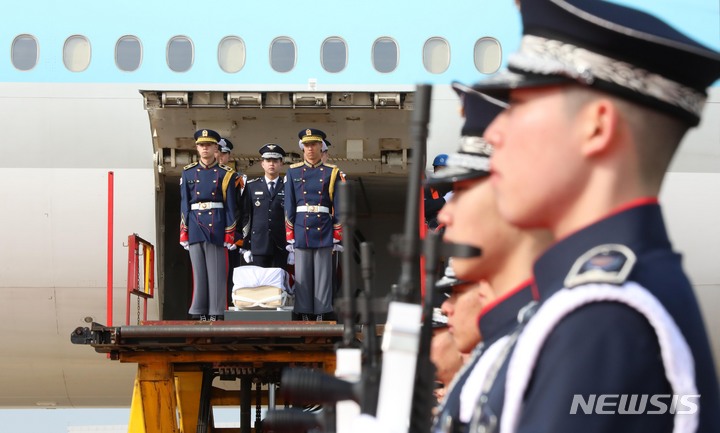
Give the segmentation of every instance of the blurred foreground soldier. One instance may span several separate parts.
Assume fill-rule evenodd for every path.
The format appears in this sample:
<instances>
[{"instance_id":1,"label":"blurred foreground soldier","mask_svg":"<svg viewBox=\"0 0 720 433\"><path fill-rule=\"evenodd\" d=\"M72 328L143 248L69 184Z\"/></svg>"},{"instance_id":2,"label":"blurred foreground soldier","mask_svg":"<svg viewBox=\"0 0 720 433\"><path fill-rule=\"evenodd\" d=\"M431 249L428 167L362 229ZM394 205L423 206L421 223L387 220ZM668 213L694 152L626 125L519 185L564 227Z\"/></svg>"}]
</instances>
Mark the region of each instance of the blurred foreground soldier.
<instances>
[{"instance_id":1,"label":"blurred foreground soldier","mask_svg":"<svg viewBox=\"0 0 720 433\"><path fill-rule=\"evenodd\" d=\"M440 307L435 309L433 319L433 337L430 356L432 361L436 366L438 379L444 386L435 394L442 398L451 387L455 386L456 382L462 375L457 374L468 359L472 351L481 340L477 320L483 306L495 297L487 283L468 282L457 279L452 268L448 266L443 277L435 285L438 294L436 298ZM445 399L440 399L441 404Z\"/></svg>"},{"instance_id":2,"label":"blurred foreground soldier","mask_svg":"<svg viewBox=\"0 0 720 433\"><path fill-rule=\"evenodd\" d=\"M218 163L215 157L220 137L217 132L203 128L195 133L196 146L200 160L184 167L180 180L181 204L180 245L189 250L193 273L193 299L188 313L202 320L221 320L227 305L227 256L224 248L232 250L236 248L234 236L236 227L235 180L236 174L232 168Z\"/></svg>"},{"instance_id":3,"label":"blurred foreground soldier","mask_svg":"<svg viewBox=\"0 0 720 433\"><path fill-rule=\"evenodd\" d=\"M465 258L453 257L450 264L457 279L472 283L448 285L450 297L442 304L442 310L448 317L449 330L459 351L471 354L469 361L454 380L434 424L433 432L459 432L464 431L490 364L510 334L518 325L518 313L535 299L531 288L532 263L552 241L548 231L521 230L509 224L499 215L495 203L495 196L489 181L489 163L492 147L480 137L487 126L502 109L473 93L467 93L457 84L455 88L461 98L465 119L459 151L448 157L446 168L429 177L427 181L429 185L453 185L454 196L439 213L438 220L444 227L444 239L450 242L467 244L481 248L482 253L479 257Z\"/></svg>"},{"instance_id":4,"label":"blurred foreground soldier","mask_svg":"<svg viewBox=\"0 0 720 433\"><path fill-rule=\"evenodd\" d=\"M458 280L455 276L450 266L445 268L445 275L437 281L435 287L438 293L434 298L433 316L432 320L433 332L430 351L430 359L436 367L436 381L442 386L434 391L439 403L441 402L453 379L468 357L459 351L452 336L448 330L448 317L441 309L444 302L449 298L452 287L456 285L465 285L469 283Z\"/></svg>"},{"instance_id":5,"label":"blurred foreground soldier","mask_svg":"<svg viewBox=\"0 0 720 433\"><path fill-rule=\"evenodd\" d=\"M470 431L531 432L720 432L720 404L716 373L700 311L691 286L682 269L680 255L672 251L657 198L664 174L685 132L699 122L708 87L720 77L720 54L695 42L651 15L606 1L523 0L521 6L524 31L519 52L509 57L509 71L477 85L476 89L510 104L487 129L484 136L494 147L491 179L501 215L518 227L548 228L558 240L534 265L535 282L542 304L509 352L489 390L484 389L470 424Z\"/></svg>"},{"instance_id":6,"label":"blurred foreground soldier","mask_svg":"<svg viewBox=\"0 0 720 433\"><path fill-rule=\"evenodd\" d=\"M444 397L447 390L453 378L465 362L466 357L458 351L452 336L448 331L447 324L447 318L440 310L440 308L434 308L433 315L433 329L430 350L430 360L435 364L437 388L433 392L439 403Z\"/></svg>"},{"instance_id":7,"label":"blurred foreground soldier","mask_svg":"<svg viewBox=\"0 0 720 433\"><path fill-rule=\"evenodd\" d=\"M261 267L273 267L284 268L287 262L288 252L286 248L284 213L285 190L283 178L279 175L282 169L285 152L281 146L273 143L262 146L259 151L262 159L261 163L265 176L248 181L242 197L242 231L244 236L243 243L245 261Z\"/></svg>"},{"instance_id":8,"label":"blurred foreground soldier","mask_svg":"<svg viewBox=\"0 0 720 433\"><path fill-rule=\"evenodd\" d=\"M437 187L426 186L424 189L424 209L425 221L429 230L434 230L438 228L437 214L444 205L451 194L450 189L446 187L439 188ZM446 154L438 154L433 161L433 170L435 174L446 167L448 155Z\"/></svg>"},{"instance_id":9,"label":"blurred foreground soldier","mask_svg":"<svg viewBox=\"0 0 720 433\"><path fill-rule=\"evenodd\" d=\"M323 320L323 316L333 312L332 297L332 256L333 246L342 240L342 227L334 213L337 205L336 184L341 180L340 171L336 166L322 163L321 151L328 148L324 141L326 135L322 130L308 128L299 132L299 145L303 149L304 161L291 165L286 174L285 193L285 214L287 249L295 254L295 281L294 290L295 296L294 311L303 320Z\"/></svg>"}]
</instances>

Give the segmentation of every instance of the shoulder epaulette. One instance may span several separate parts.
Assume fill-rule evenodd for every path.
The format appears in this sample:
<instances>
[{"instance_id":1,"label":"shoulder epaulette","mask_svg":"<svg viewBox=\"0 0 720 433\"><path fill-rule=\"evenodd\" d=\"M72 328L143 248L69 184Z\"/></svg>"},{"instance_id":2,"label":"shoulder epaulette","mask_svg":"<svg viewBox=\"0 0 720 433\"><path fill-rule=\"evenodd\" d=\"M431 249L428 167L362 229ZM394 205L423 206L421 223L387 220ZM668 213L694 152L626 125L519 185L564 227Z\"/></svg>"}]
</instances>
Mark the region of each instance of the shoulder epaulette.
<instances>
[{"instance_id":1,"label":"shoulder epaulette","mask_svg":"<svg viewBox=\"0 0 720 433\"><path fill-rule=\"evenodd\" d=\"M334 165L336 164L324 163L325 166L332 168L336 168L338 166Z\"/></svg>"},{"instance_id":2,"label":"shoulder epaulette","mask_svg":"<svg viewBox=\"0 0 720 433\"><path fill-rule=\"evenodd\" d=\"M247 180L247 184L249 184L260 180L262 178L256 178L252 179L248 181Z\"/></svg>"},{"instance_id":3,"label":"shoulder epaulette","mask_svg":"<svg viewBox=\"0 0 720 433\"><path fill-rule=\"evenodd\" d=\"M289 167L291 168L295 168L303 166L306 163L302 162L298 162L298 163L293 164Z\"/></svg>"},{"instance_id":4,"label":"shoulder epaulette","mask_svg":"<svg viewBox=\"0 0 720 433\"><path fill-rule=\"evenodd\" d=\"M235 170L231 167L223 164L218 164L218 165L220 168L230 172L232 172Z\"/></svg>"},{"instance_id":5,"label":"shoulder epaulette","mask_svg":"<svg viewBox=\"0 0 720 433\"><path fill-rule=\"evenodd\" d=\"M197 165L198 163L199 162L194 162L189 164L185 166L184 166L183 170L186 170L191 168Z\"/></svg>"},{"instance_id":6,"label":"shoulder epaulette","mask_svg":"<svg viewBox=\"0 0 720 433\"><path fill-rule=\"evenodd\" d=\"M580 256L574 263L565 279L564 284L566 288L570 288L591 283L604 283L618 285L622 285L627 279L637 259L635 253L627 246L620 244L605 244L594 247Z\"/></svg>"}]
</instances>

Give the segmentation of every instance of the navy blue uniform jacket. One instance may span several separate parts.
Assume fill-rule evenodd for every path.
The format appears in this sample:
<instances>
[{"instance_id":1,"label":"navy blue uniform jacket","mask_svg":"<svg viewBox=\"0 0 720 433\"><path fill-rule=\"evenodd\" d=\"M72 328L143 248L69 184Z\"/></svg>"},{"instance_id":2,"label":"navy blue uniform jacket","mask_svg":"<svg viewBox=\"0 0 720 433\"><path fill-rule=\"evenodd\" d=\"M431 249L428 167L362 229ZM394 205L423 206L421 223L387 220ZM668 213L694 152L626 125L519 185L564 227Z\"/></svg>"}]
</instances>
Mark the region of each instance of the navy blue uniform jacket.
<instances>
[{"instance_id":1,"label":"navy blue uniform jacket","mask_svg":"<svg viewBox=\"0 0 720 433\"><path fill-rule=\"evenodd\" d=\"M333 230L342 228L335 214L338 202L335 192L336 183L341 180L340 170L336 166L320 162L314 166L305 161L291 165L286 175L285 192L285 206L286 230L294 230L295 249L333 247ZM320 206L326 209L310 209L306 212L297 210L297 206Z\"/></svg>"},{"instance_id":2,"label":"navy blue uniform jacket","mask_svg":"<svg viewBox=\"0 0 720 433\"><path fill-rule=\"evenodd\" d=\"M273 255L278 249L284 251L286 243L285 234L284 207L285 195L283 177L277 177L274 194L270 194L264 176L247 182L242 195L242 229L244 237L243 248L251 251L253 255Z\"/></svg>"},{"instance_id":3,"label":"navy blue uniform jacket","mask_svg":"<svg viewBox=\"0 0 720 433\"><path fill-rule=\"evenodd\" d=\"M594 302L578 309L559 322L547 339L541 351L525 395L523 411L519 420L517 432L671 432L673 424L672 414L605 415L601 414L569 414L574 394L627 394L670 395L672 391L666 377L656 333L645 317L632 308L617 302ZM682 268L680 255L673 251L665 227L660 207L655 199L638 201L611 215L559 241L544 253L534 266L535 278L542 302L563 287L563 282L577 258L595 246L612 243L626 245L637 255L637 260L626 280L638 283L654 295L672 317L686 340L694 357L696 383L700 396L698 433L720 432L720 402L718 382L706 331L692 287ZM502 407L503 384L506 377L507 361L490 392L490 404L495 414L499 414ZM656 408L648 405L648 412Z\"/></svg>"},{"instance_id":4,"label":"navy blue uniform jacket","mask_svg":"<svg viewBox=\"0 0 720 433\"><path fill-rule=\"evenodd\" d=\"M206 166L200 162L195 162L184 167L181 177L180 185L181 195L181 232L187 229L190 244L205 242L209 242L223 247L226 233L234 236L236 226L236 189L235 184L236 172L231 168L216 162L210 166ZM221 207L207 207L203 209L191 209L195 203L198 207L209 203L215 203L211 206L223 206Z\"/></svg>"}]
</instances>

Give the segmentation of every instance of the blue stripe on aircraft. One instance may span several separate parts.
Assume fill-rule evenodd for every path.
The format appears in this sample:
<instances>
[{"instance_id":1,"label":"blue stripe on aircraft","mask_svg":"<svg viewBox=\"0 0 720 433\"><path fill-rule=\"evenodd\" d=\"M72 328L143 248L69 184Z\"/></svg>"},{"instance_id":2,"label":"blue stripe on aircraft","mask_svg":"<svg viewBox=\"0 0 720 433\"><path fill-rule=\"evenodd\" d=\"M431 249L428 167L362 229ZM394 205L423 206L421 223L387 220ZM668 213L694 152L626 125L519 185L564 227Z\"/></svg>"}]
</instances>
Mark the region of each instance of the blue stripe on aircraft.
<instances>
[{"instance_id":1,"label":"blue stripe on aircraft","mask_svg":"<svg viewBox=\"0 0 720 433\"><path fill-rule=\"evenodd\" d=\"M421 83L445 84L455 80L472 82L482 78L473 63L473 47L478 38L489 36L499 39L503 48L503 59L518 46L520 29L519 16L512 0L454 0L444 3L431 0L369 0L351 5L333 0L316 0L299 3L291 0L273 0L253 1L217 0L213 2L128 0L124 2L25 0L3 10L5 24L0 34L0 44L8 48L0 59L0 77L7 82L136 83L243 85L304 85L310 77L322 85L368 84L399 85ZM711 47L720 50L720 4L714 0L612 0L651 11ZM241 37L246 42L246 63L242 70L234 74L224 73L217 64L217 43L228 34ZM166 43L176 35L188 36L195 44L195 57L192 69L183 73L172 72L167 66L165 57ZM32 34L39 41L39 62L32 71L18 71L12 65L9 57L11 42L18 34ZM63 65L62 53L65 39L76 34L86 36L91 43L92 57L89 68L82 72L70 72ZM442 74L427 73L422 64L423 42L435 35L449 40L451 52L450 68ZM122 72L115 66L114 51L117 39L125 35L135 35L141 39L143 50L142 66L135 72ZM324 39L331 36L341 36L348 44L349 61L345 70L335 74L324 71L320 64L320 48ZM288 36L296 42L298 51L296 67L286 74L273 71L269 64L269 46L277 36ZM396 70L386 74L375 71L371 64L372 43L381 36L393 37L398 43L400 60Z\"/></svg>"}]
</instances>

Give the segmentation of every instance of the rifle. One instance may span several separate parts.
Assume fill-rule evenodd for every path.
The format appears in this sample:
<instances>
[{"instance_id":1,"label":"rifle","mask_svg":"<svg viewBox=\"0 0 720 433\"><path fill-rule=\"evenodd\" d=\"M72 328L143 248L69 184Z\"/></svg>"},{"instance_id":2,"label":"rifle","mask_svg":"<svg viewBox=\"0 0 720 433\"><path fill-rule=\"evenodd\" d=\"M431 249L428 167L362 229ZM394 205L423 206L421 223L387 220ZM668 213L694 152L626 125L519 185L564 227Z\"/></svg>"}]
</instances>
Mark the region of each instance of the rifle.
<instances>
[{"instance_id":1,"label":"rifle","mask_svg":"<svg viewBox=\"0 0 720 433\"><path fill-rule=\"evenodd\" d=\"M279 410L269 411L265 423L275 431L289 433L310 428L320 428L327 433L336 431L340 433L351 431L353 421L360 411L357 405L362 403L363 413L374 414L377 396L377 377L379 373L376 360L376 328L371 310L368 305L368 325L364 330L366 334L365 339L367 368L360 369L361 351L355 338L356 327L355 320L357 312L353 282L353 264L351 260L355 222L355 198L353 185L347 181L337 185L339 201L339 217L346 233L343 240L345 252L342 256L343 264L343 298L341 313L343 325L343 339L336 349L337 357L337 378L321 371L302 368L287 368L283 371L281 379L281 392L286 400L302 404L323 404L323 414L312 414L297 410ZM363 243L361 247L363 262L363 276L365 280L366 304L369 296L372 274L371 254L367 244Z\"/></svg>"},{"instance_id":2,"label":"rifle","mask_svg":"<svg viewBox=\"0 0 720 433\"><path fill-rule=\"evenodd\" d=\"M441 244L441 235L435 232L428 232L423 244L423 248L425 260L425 270L426 286L423 307L423 323L421 329L416 371L413 393L413 397L409 431L415 433L426 433L430 431L432 422L432 409L436 404L436 399L433 394L436 371L436 367L430 359L430 350L432 335L432 325L434 288L439 271L440 259L439 255Z\"/></svg>"},{"instance_id":3,"label":"rifle","mask_svg":"<svg viewBox=\"0 0 720 433\"><path fill-rule=\"evenodd\" d=\"M379 361L377 329L372 302L372 281L374 269L374 265L372 244L367 242L362 242L360 246L361 252L361 269L364 286L363 294L365 303L366 321L366 326L363 328L364 332L364 338L365 362L362 371L362 375L363 391L361 403L362 413L372 415L376 415L378 400L378 391L381 371Z\"/></svg>"},{"instance_id":4,"label":"rifle","mask_svg":"<svg viewBox=\"0 0 720 433\"><path fill-rule=\"evenodd\" d=\"M405 232L399 242L401 259L401 272L398 284L393 287L392 299L389 305L387 322L383 337L383 361L378 400L377 420L385 431L392 433L403 433L407 431L410 416L417 360L420 327L422 312L419 302L420 282L419 217L421 186L424 169L432 88L428 85L418 85L415 95L415 106L411 122L412 151L405 219Z\"/></svg>"}]
</instances>

